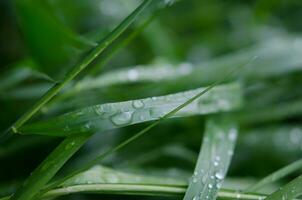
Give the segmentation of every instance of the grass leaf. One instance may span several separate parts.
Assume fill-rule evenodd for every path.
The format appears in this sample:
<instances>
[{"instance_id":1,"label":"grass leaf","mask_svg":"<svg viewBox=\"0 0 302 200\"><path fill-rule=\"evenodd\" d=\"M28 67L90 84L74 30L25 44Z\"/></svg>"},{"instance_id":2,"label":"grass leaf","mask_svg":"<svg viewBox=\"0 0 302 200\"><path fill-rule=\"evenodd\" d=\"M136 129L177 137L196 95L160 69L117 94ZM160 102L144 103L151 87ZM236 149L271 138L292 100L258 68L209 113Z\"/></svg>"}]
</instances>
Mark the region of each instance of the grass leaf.
<instances>
[{"instance_id":1,"label":"grass leaf","mask_svg":"<svg viewBox=\"0 0 302 200\"><path fill-rule=\"evenodd\" d=\"M41 134L57 136L66 136L88 131L92 132L106 130L159 119L171 110L181 105L185 102L205 89L203 88L193 90L159 97L149 98L116 103L110 103L101 105L97 105L78 110L61 116L56 118L32 124L26 125L20 128L20 132L24 134ZM218 86L213 89L177 113L175 117L212 113L224 111L229 111L238 108L242 102L242 94L240 85L235 83Z\"/></svg>"},{"instance_id":2,"label":"grass leaf","mask_svg":"<svg viewBox=\"0 0 302 200\"><path fill-rule=\"evenodd\" d=\"M88 134L82 134L84 135L71 137L66 139L43 161L39 167L35 169L33 173L17 191L12 197L12 199L17 200L28 200L34 197L40 190L57 172L70 157L86 142L89 137ZM148 5L152 0L145 0L123 21L97 46L82 60L69 72L61 82L56 84L27 112L17 120L11 129L15 132L25 123L37 112L51 99L69 82L74 78L83 70L101 53L123 32ZM61 148L68 148L64 149Z\"/></svg>"},{"instance_id":3,"label":"grass leaf","mask_svg":"<svg viewBox=\"0 0 302 200\"><path fill-rule=\"evenodd\" d=\"M302 159L301 159L284 167L269 175L260 180L259 182L254 185L253 185L246 190L248 192L255 192L262 187L268 184L276 181L292 173L297 170L302 168Z\"/></svg>"},{"instance_id":4,"label":"grass leaf","mask_svg":"<svg viewBox=\"0 0 302 200\"><path fill-rule=\"evenodd\" d=\"M194 172L184 198L184 200L200 200L207 199L211 200L216 199L217 193L227 172L233 153L234 148L237 136L237 127L231 122L225 119L214 118L207 121L205 133L203 140L201 149Z\"/></svg>"},{"instance_id":5,"label":"grass leaf","mask_svg":"<svg viewBox=\"0 0 302 200\"><path fill-rule=\"evenodd\" d=\"M43 187L57 172L74 153L87 141L91 134L82 134L66 138L34 171L26 180L22 185L12 197L11 199L17 199L21 200L32 199L39 191L39 189Z\"/></svg>"},{"instance_id":6,"label":"grass leaf","mask_svg":"<svg viewBox=\"0 0 302 200\"><path fill-rule=\"evenodd\" d=\"M302 194L302 176L299 176L279 189L275 192L264 199L266 200L291 200L297 197Z\"/></svg>"},{"instance_id":7,"label":"grass leaf","mask_svg":"<svg viewBox=\"0 0 302 200\"><path fill-rule=\"evenodd\" d=\"M136 9L110 33L105 37L101 43L91 50L92 51L76 65L74 67L64 78L60 83L56 84L42 97L39 100L31 109L18 119L11 128L14 133L19 128L25 123L36 113L51 99L69 82L73 79L82 71L94 60L96 59L98 55L104 51L117 37L123 33L126 29L138 16L148 5L152 0L144 0L138 8Z\"/></svg>"}]
</instances>

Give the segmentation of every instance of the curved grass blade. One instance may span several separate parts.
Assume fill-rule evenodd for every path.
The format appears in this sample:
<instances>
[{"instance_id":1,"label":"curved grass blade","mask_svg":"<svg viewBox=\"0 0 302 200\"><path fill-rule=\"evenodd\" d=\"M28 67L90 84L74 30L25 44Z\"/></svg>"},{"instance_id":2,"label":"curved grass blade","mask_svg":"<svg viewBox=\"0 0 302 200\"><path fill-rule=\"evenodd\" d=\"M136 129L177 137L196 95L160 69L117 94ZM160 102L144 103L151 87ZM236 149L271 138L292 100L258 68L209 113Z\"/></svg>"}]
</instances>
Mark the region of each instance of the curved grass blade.
<instances>
[{"instance_id":1,"label":"curved grass blade","mask_svg":"<svg viewBox=\"0 0 302 200\"><path fill-rule=\"evenodd\" d=\"M132 32L131 33L131 34L124 38L119 41L118 44L114 45L109 51L109 52L106 57L98 62L98 63L91 67L90 71L89 69L89 74L95 75L100 72L101 67L108 63L109 60L121 49L126 46L135 38L142 32L143 32L148 25L157 17L161 10L157 10L149 16Z\"/></svg>"},{"instance_id":2,"label":"curved grass blade","mask_svg":"<svg viewBox=\"0 0 302 200\"><path fill-rule=\"evenodd\" d=\"M138 175L130 173L127 173L116 170L111 169L100 165L96 165L88 170L77 175L67 180L59 186L62 187L67 187L72 185L95 184L138 184L163 185L170 185L181 186L185 187L187 185L186 180L180 179L168 178L164 178L142 175Z\"/></svg>"},{"instance_id":3,"label":"curved grass blade","mask_svg":"<svg viewBox=\"0 0 302 200\"><path fill-rule=\"evenodd\" d=\"M110 72L95 78L84 79L83 81L78 82L75 86L74 90L68 91L61 95L66 95L66 94L78 92L82 90L86 90L98 88L113 85L129 83L136 82L153 82L174 79L188 75L192 74L193 66L188 63L182 63L175 66L171 64L165 63L156 63L158 64L153 64L146 66L138 66L126 69L118 70Z\"/></svg>"},{"instance_id":4,"label":"curved grass blade","mask_svg":"<svg viewBox=\"0 0 302 200\"><path fill-rule=\"evenodd\" d=\"M138 8L137 8L123 21L106 37L102 41L102 42L89 52L87 56L83 59L68 73L67 73L62 82L56 84L36 103L33 107L17 120L11 128L14 133L36 113L51 99L69 82L73 79L83 70L94 60L96 59L98 55L102 53L115 39L123 33L126 29L151 2L151 0L144 0Z\"/></svg>"},{"instance_id":5,"label":"curved grass blade","mask_svg":"<svg viewBox=\"0 0 302 200\"><path fill-rule=\"evenodd\" d=\"M185 195L184 200L200 200L207 199L211 200L216 199L217 193L221 186L223 180L227 172L233 153L234 147L236 142L237 134L237 127L231 122L223 118L222 119L214 118L207 121L205 133L203 140L201 149L194 172L188 187Z\"/></svg>"},{"instance_id":6,"label":"curved grass blade","mask_svg":"<svg viewBox=\"0 0 302 200\"><path fill-rule=\"evenodd\" d=\"M57 172L74 153L90 138L90 134L84 134L78 135L66 138L34 171L26 180L23 184L11 198L11 199L16 200L28 200L33 198L40 190Z\"/></svg>"},{"instance_id":7,"label":"curved grass blade","mask_svg":"<svg viewBox=\"0 0 302 200\"><path fill-rule=\"evenodd\" d=\"M16 0L15 2L17 18L27 46L30 50L31 55L39 64L40 70L43 70L49 74L56 75L55 79L58 78L58 71L62 72L62 66L65 66L71 63L72 58L79 56L79 52L82 52L94 46L92 42L85 39L76 34L57 18L50 7L38 0Z\"/></svg>"},{"instance_id":8,"label":"curved grass blade","mask_svg":"<svg viewBox=\"0 0 302 200\"><path fill-rule=\"evenodd\" d=\"M133 173L127 173L101 166L95 166L90 169L75 176L65 181L63 184L44 194L41 198L57 197L63 195L74 193L98 193L121 194L145 195L168 196L180 196L185 193L187 185L187 181L182 179L167 178L152 176L132 174ZM256 199L258 200L264 198L264 195L258 194L243 194L233 190L221 189L218 193L218 198L229 199L237 198L240 199Z\"/></svg>"},{"instance_id":9,"label":"curved grass blade","mask_svg":"<svg viewBox=\"0 0 302 200\"><path fill-rule=\"evenodd\" d=\"M42 198L53 198L58 197L64 195L76 193L88 193L105 194L128 195L153 196L165 196L172 197L177 196L181 197L185 192L187 188L177 186L161 185L150 185L138 184L140 185L132 184L93 184L91 185L76 185L52 190L45 194ZM260 200L264 199L267 195L259 194L244 194L233 190L229 190L221 189L218 193L218 199L229 200L239 199L246 200Z\"/></svg>"},{"instance_id":10,"label":"curved grass blade","mask_svg":"<svg viewBox=\"0 0 302 200\"><path fill-rule=\"evenodd\" d=\"M279 189L275 192L268 196L265 200L281 200L279 199L286 200L291 200L301 195L302 193L302 175L299 176Z\"/></svg>"},{"instance_id":11,"label":"curved grass blade","mask_svg":"<svg viewBox=\"0 0 302 200\"><path fill-rule=\"evenodd\" d=\"M288 102L272 105L269 107L258 109L249 109L243 110L238 113L235 114L236 119L242 123L253 124L267 122L277 121L282 119L300 115L302 112L302 100L300 99L295 100L291 102Z\"/></svg>"},{"instance_id":12,"label":"curved grass blade","mask_svg":"<svg viewBox=\"0 0 302 200\"><path fill-rule=\"evenodd\" d=\"M189 76L191 80L197 80L203 83L208 83L214 80L220 79L223 74L217 72L219 71L230 70L231 67L236 66L255 55L261 55L254 64L249 67L245 71L240 74L234 75L234 78L239 77L249 79L256 79L270 77L299 70L301 70L300 52L302 52L301 46L296 45L297 40L302 42L302 39L292 38L289 36L282 38L274 38L256 45L239 51L229 55L214 59L205 63L201 63L193 67L193 65L189 63L182 63L175 65L164 63L157 63L146 66L138 66L126 69L116 70L100 76L98 77L86 79L77 83L75 89L70 91L66 91L67 94L72 93L76 93L82 90L85 90L104 87L111 85L139 82L151 82L174 79ZM284 59L283 55L291 56L293 60ZM276 40L281 41L276 49ZM289 48L293 51L295 55L289 52ZM282 58L284 62L278 62ZM286 64L284 60L290 61Z\"/></svg>"},{"instance_id":13,"label":"curved grass blade","mask_svg":"<svg viewBox=\"0 0 302 200\"><path fill-rule=\"evenodd\" d=\"M56 198L65 195L77 193L85 193L106 194L127 195L160 196L181 196L185 193L187 185L187 180L177 178L177 179L165 177L160 177L144 175L140 175L131 173L123 172L98 165L67 180L61 185L49 191L42 196L41 199ZM255 194L248 193L246 194L236 191L228 189L221 189L218 193L218 198L225 199L237 199L258 200L263 199L265 195L253 193ZM9 197L0 198L2 200L10 199Z\"/></svg>"},{"instance_id":14,"label":"curved grass blade","mask_svg":"<svg viewBox=\"0 0 302 200\"><path fill-rule=\"evenodd\" d=\"M254 185L253 185L246 190L248 192L255 192L262 187L268 184L276 181L292 173L297 170L302 168L302 159L300 159L284 167L269 175L264 178Z\"/></svg>"},{"instance_id":15,"label":"curved grass blade","mask_svg":"<svg viewBox=\"0 0 302 200\"><path fill-rule=\"evenodd\" d=\"M162 117L175 108L183 104L196 95L205 90L205 88L200 88L194 90L163 96L130 101L92 106L69 113L56 118L23 126L18 130L23 134L40 134L56 136L67 136L89 131L92 132L107 130L158 119ZM240 85L236 83L218 86L194 101L171 117L180 117L201 114L205 114L233 110L240 107L242 100L242 93Z\"/></svg>"},{"instance_id":16,"label":"curved grass blade","mask_svg":"<svg viewBox=\"0 0 302 200\"><path fill-rule=\"evenodd\" d=\"M166 119L172 116L182 109L189 105L197 99L208 92L216 86L225 81L232 75L240 69L242 68L254 60L256 58L253 58L246 63L235 68L225 75L224 79L222 79L217 81L200 92L182 104L175 108L170 111L162 117L161 117L156 121L139 132L133 136L116 146L116 147L112 148L96 157L94 160L92 160L85 165L76 170L63 178L58 180L51 184L47 187L40 193L41 195L53 188L59 185L69 178L74 176L82 172L99 163L103 158L112 153L117 151L136 139L143 135L151 129L159 124L161 121Z\"/></svg>"}]
</instances>

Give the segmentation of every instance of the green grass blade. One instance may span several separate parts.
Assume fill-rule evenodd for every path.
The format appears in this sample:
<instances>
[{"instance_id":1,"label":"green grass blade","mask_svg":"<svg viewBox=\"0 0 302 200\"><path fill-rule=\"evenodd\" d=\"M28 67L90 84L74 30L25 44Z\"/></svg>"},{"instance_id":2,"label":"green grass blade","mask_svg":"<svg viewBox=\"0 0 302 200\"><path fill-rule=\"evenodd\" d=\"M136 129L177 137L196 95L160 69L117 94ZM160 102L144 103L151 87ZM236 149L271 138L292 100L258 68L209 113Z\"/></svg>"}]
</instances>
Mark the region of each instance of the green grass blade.
<instances>
[{"instance_id":1,"label":"green grass blade","mask_svg":"<svg viewBox=\"0 0 302 200\"><path fill-rule=\"evenodd\" d=\"M52 190L45 194L42 198L52 198L64 195L76 193L88 193L105 194L128 195L153 196L164 196L173 197L177 196L181 197L185 192L187 188L177 186L161 185L147 185L125 184L94 184L90 185L76 185ZM246 200L260 200L264 199L267 195L259 194L245 194L232 190L227 190L221 189L218 193L218 199L229 200L239 199Z\"/></svg>"},{"instance_id":2,"label":"green grass blade","mask_svg":"<svg viewBox=\"0 0 302 200\"><path fill-rule=\"evenodd\" d=\"M254 185L253 185L246 190L248 192L255 192L259 189L268 184L276 181L302 168L302 159L300 159L284 167L269 175L264 178Z\"/></svg>"},{"instance_id":3,"label":"green grass blade","mask_svg":"<svg viewBox=\"0 0 302 200\"><path fill-rule=\"evenodd\" d=\"M74 153L87 141L91 134L82 134L66 138L34 171L12 197L11 199L16 200L28 200L33 198L39 191L57 172Z\"/></svg>"},{"instance_id":4,"label":"green grass blade","mask_svg":"<svg viewBox=\"0 0 302 200\"><path fill-rule=\"evenodd\" d=\"M20 128L20 132L24 134L41 134L57 136L67 136L89 131L92 132L106 130L159 119L175 108L181 105L201 92L205 90L205 88L200 88L194 90L158 97L147 98L145 99L99 105L92 106L69 113L56 118L32 124L26 125ZM214 88L206 94L192 102L185 108L180 110L172 117L180 117L201 114L205 114L233 110L240 107L242 100L242 93L240 85L235 83L218 86Z\"/></svg>"},{"instance_id":5,"label":"green grass blade","mask_svg":"<svg viewBox=\"0 0 302 200\"><path fill-rule=\"evenodd\" d=\"M302 176L299 176L279 189L275 192L268 196L265 200L291 200L301 195L302 193Z\"/></svg>"},{"instance_id":6,"label":"green grass blade","mask_svg":"<svg viewBox=\"0 0 302 200\"><path fill-rule=\"evenodd\" d=\"M91 89L104 87L112 85L123 84L137 82L154 82L174 79L188 75L192 74L193 66L188 63L182 63L175 66L171 64L165 63L156 63L158 64L153 64L146 66L139 66L126 69L112 71L98 77L86 79L77 83L75 87L74 91L66 91L67 94L72 93L78 92L81 90L87 90Z\"/></svg>"},{"instance_id":7,"label":"green grass blade","mask_svg":"<svg viewBox=\"0 0 302 200\"><path fill-rule=\"evenodd\" d=\"M71 178L58 187L46 193L42 197L42 199L55 198L65 195L77 193L86 193L127 195L160 196L181 196L185 193L187 185L187 181L183 179L142 175L124 172L101 166L94 166L94 167ZM240 193L240 192L228 189L221 189L218 193L218 199L243 199L258 200L263 199L266 195L254 193ZM4 197L0 200L9 199L9 197Z\"/></svg>"},{"instance_id":8,"label":"green grass blade","mask_svg":"<svg viewBox=\"0 0 302 200\"><path fill-rule=\"evenodd\" d=\"M174 79L189 76L191 80L197 80L203 83L207 83L219 79L224 75L216 72L219 71L230 70L233 66L237 66L241 63L256 55L262 55L258 59L243 72L239 74L235 75L235 77L250 79L257 79L261 78L281 75L295 71L301 70L301 62L299 58L299 54L302 50L301 47L295 45L295 42L301 39L292 38L289 36L284 38L279 38L281 42L279 47L275 49L275 42L278 38L271 39L266 42L262 42L254 46L233 53L227 56L216 58L208 62L198 64L195 66L189 63L182 63L175 65L164 63L157 63L145 66L138 66L126 69L112 71L98 77L86 79L77 83L76 87L78 91L65 91L68 93L76 93L81 90L85 90L104 87L111 85L139 82L153 82ZM285 55L292 56L292 59L286 63L277 61ZM294 54L290 53L289 50L290 48Z\"/></svg>"},{"instance_id":9,"label":"green grass blade","mask_svg":"<svg viewBox=\"0 0 302 200\"><path fill-rule=\"evenodd\" d=\"M121 40L109 50L109 52L106 57L92 67L91 68L89 72L89 74L96 75L105 64L107 64L110 59L119 52L122 48L126 46L135 38L142 32L143 32L148 25L157 17L160 11L161 10L158 10L156 11L145 19L133 32L126 37Z\"/></svg>"},{"instance_id":10,"label":"green grass blade","mask_svg":"<svg viewBox=\"0 0 302 200\"><path fill-rule=\"evenodd\" d=\"M58 197L64 195L75 193L95 193L124 194L160 196L181 196L185 193L187 185L187 181L182 179L177 179L165 177L160 177L144 175L139 175L131 173L127 173L100 166L94 166L94 167L65 181L63 184L44 194L41 198ZM231 199L235 198L242 199L256 199L258 200L266 196L259 194L243 194L233 190L221 189L218 193L218 198L227 199Z\"/></svg>"},{"instance_id":11,"label":"green grass blade","mask_svg":"<svg viewBox=\"0 0 302 200\"><path fill-rule=\"evenodd\" d=\"M217 193L221 186L223 180L227 172L233 153L234 147L236 142L237 134L237 127L232 123L225 119L214 118L208 121L206 125L205 135L204 135L201 149L194 172L188 187L185 195L184 200L197 200L210 199L208 200L216 199Z\"/></svg>"},{"instance_id":12,"label":"green grass blade","mask_svg":"<svg viewBox=\"0 0 302 200\"><path fill-rule=\"evenodd\" d=\"M302 111L302 100L300 99L295 99L294 101L277 104L269 106L265 108L258 109L256 108L243 110L236 114L235 115L238 120L243 123L252 124L277 121L287 118L301 115Z\"/></svg>"},{"instance_id":13,"label":"green grass blade","mask_svg":"<svg viewBox=\"0 0 302 200\"><path fill-rule=\"evenodd\" d=\"M97 164L104 158L108 155L112 153L117 151L146 133L154 127L156 126L162 121L172 116L176 113L183 108L187 106L211 90L216 86L225 81L236 72L252 62L255 58L253 58L246 63L235 68L227 73L224 78L217 81L200 92L182 104L175 108L170 111L162 117L161 117L156 121L139 132L118 145L116 147L112 148L96 157L94 160L92 160L77 170L76 170L63 178L58 180L55 182L49 185L45 190L46 192L62 183L66 180L84 171Z\"/></svg>"},{"instance_id":14,"label":"green grass blade","mask_svg":"<svg viewBox=\"0 0 302 200\"><path fill-rule=\"evenodd\" d=\"M60 187L66 187L72 185L95 184L115 184L113 183L122 184L140 184L163 185L170 185L181 186L185 187L187 185L186 180L170 178L166 178L162 179L160 177L156 177L143 175L138 175L130 173L126 173L121 171L111 169L100 165L96 165L88 170L77 175L65 181Z\"/></svg>"},{"instance_id":15,"label":"green grass blade","mask_svg":"<svg viewBox=\"0 0 302 200\"><path fill-rule=\"evenodd\" d=\"M144 134L154 127L158 125L161 121L166 119L172 116L182 109L189 105L197 99L208 92L212 89L217 85L224 81L225 81L234 73L254 60L254 57L253 59L246 63L235 68L228 73L226 75L224 78L215 82L214 83L198 93L194 96L186 101L182 104L173 109L153 123L141 131L128 139L115 147L110 149L104 153L96 157L96 158L72 173L57 181L52 184L49 185L45 190L40 193L42 195L46 192L62 183L66 180L88 169L96 164L105 157L111 153L117 151L128 144Z\"/></svg>"},{"instance_id":16,"label":"green grass blade","mask_svg":"<svg viewBox=\"0 0 302 200\"><path fill-rule=\"evenodd\" d=\"M96 59L98 55L104 51L117 37L123 33L126 29L151 2L151 0L144 0L142 4L135 10L123 21L98 45L83 59L68 73L66 75L63 80L59 83L55 84L35 105L15 122L11 129L14 133L18 129L25 123L35 114L51 99L69 82L73 79L83 70L94 60Z\"/></svg>"}]
</instances>

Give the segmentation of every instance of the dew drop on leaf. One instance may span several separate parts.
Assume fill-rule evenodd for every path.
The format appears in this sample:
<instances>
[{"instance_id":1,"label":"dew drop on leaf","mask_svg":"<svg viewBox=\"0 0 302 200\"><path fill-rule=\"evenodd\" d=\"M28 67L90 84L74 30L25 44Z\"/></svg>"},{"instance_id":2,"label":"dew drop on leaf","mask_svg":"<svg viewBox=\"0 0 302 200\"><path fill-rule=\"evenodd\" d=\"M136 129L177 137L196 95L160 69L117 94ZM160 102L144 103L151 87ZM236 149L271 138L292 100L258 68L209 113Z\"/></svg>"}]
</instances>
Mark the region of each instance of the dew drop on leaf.
<instances>
[{"instance_id":1,"label":"dew drop on leaf","mask_svg":"<svg viewBox=\"0 0 302 200\"><path fill-rule=\"evenodd\" d=\"M128 124L132 121L132 112L121 112L123 113L119 113L112 116L111 119L114 124L118 126L120 126Z\"/></svg>"},{"instance_id":2,"label":"dew drop on leaf","mask_svg":"<svg viewBox=\"0 0 302 200\"><path fill-rule=\"evenodd\" d=\"M144 103L140 100L135 100L132 102L132 106L137 109L142 108L144 107Z\"/></svg>"},{"instance_id":3,"label":"dew drop on leaf","mask_svg":"<svg viewBox=\"0 0 302 200\"><path fill-rule=\"evenodd\" d=\"M137 80L138 76L138 71L136 69L132 69L130 70L129 70L127 75L129 80L133 81Z\"/></svg>"}]
</instances>

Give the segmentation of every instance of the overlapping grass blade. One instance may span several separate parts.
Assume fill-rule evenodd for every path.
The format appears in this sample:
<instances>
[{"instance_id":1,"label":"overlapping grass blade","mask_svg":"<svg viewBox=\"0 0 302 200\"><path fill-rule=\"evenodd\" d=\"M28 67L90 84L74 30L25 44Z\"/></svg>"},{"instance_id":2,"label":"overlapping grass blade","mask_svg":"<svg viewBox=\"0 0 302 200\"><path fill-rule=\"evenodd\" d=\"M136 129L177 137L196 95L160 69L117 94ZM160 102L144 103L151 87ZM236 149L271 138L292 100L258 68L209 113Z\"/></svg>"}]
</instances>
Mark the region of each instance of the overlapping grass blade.
<instances>
[{"instance_id":1,"label":"overlapping grass blade","mask_svg":"<svg viewBox=\"0 0 302 200\"><path fill-rule=\"evenodd\" d=\"M291 117L300 115L302 112L302 100L298 99L296 99L290 102L281 103L268 106L266 108L256 109L255 108L251 109L245 109L236 114L237 120L243 123L252 124L260 123L277 121Z\"/></svg>"},{"instance_id":2,"label":"overlapping grass blade","mask_svg":"<svg viewBox=\"0 0 302 200\"><path fill-rule=\"evenodd\" d=\"M94 60L96 59L98 55L104 51L117 37L123 33L126 29L148 5L152 0L144 0L139 7L132 12L125 20L121 22L119 26L118 26L93 49L88 54L85 58L84 58L68 73L66 75L61 82L54 85L31 109L18 119L11 128L14 133L18 128L19 128L25 123L36 113L51 99L68 83L78 75L82 71Z\"/></svg>"},{"instance_id":3,"label":"overlapping grass blade","mask_svg":"<svg viewBox=\"0 0 302 200\"><path fill-rule=\"evenodd\" d=\"M251 186L245 191L250 192L255 192L262 187L268 184L276 181L294 172L299 169L302 169L302 159L300 159L284 167L269 175L260 180L259 182L254 185Z\"/></svg>"},{"instance_id":4,"label":"overlapping grass blade","mask_svg":"<svg viewBox=\"0 0 302 200\"><path fill-rule=\"evenodd\" d=\"M77 92L81 90L85 90L104 87L112 85L129 83L138 82L153 82L174 79L188 75L192 74L193 67L190 63L182 63L175 66L171 64L167 63L157 63L146 66L138 66L126 69L112 71L98 77L94 78L87 78L82 81L78 82L75 86L74 92ZM66 91L67 94L72 91Z\"/></svg>"},{"instance_id":5,"label":"overlapping grass blade","mask_svg":"<svg viewBox=\"0 0 302 200\"><path fill-rule=\"evenodd\" d=\"M257 60L242 73L234 75L236 77L251 79L256 79L274 76L299 70L301 70L301 62L299 58L300 52L302 51L301 47L297 45L298 42L302 42L302 39L293 38L290 36L285 37L270 39L267 41L262 41L257 45L242 50L229 55L216 58L207 62L198 64L182 63L175 65L168 63L157 63L146 66L138 66L126 69L112 71L98 77L86 79L77 83L74 91L66 91L66 93L76 93L83 90L105 87L105 86L129 83L138 82L153 82L179 78L189 76L191 80L197 80L203 83L207 83L221 78L222 74L217 73L217 71L226 70L230 70L233 66L237 66L241 63L256 55L262 55ZM286 63L280 61L284 55L291 56L291 60L286 59ZM276 41L280 41L276 49ZM290 48L294 53L288 53Z\"/></svg>"},{"instance_id":6,"label":"overlapping grass blade","mask_svg":"<svg viewBox=\"0 0 302 200\"><path fill-rule=\"evenodd\" d=\"M67 180L61 185L49 191L42 196L41 199L56 198L65 195L76 193L117 194L124 195L130 194L132 195L155 196L181 196L185 193L187 185L187 181L183 179L175 178L152 176L123 172L98 165ZM240 193L236 191L228 189L221 189L218 193L218 199L234 199L257 200L262 199L266 196L262 194ZM0 198L2 200L9 199L9 197Z\"/></svg>"},{"instance_id":7,"label":"overlapping grass blade","mask_svg":"<svg viewBox=\"0 0 302 200\"><path fill-rule=\"evenodd\" d=\"M90 138L90 134L83 134L74 136L66 138L34 171L26 180L22 185L12 197L11 199L24 199L24 200L28 199L32 199L39 191L57 172L74 153Z\"/></svg>"},{"instance_id":8,"label":"overlapping grass blade","mask_svg":"<svg viewBox=\"0 0 302 200\"><path fill-rule=\"evenodd\" d=\"M183 179L179 179L164 177L160 177L143 175L139 175L131 173L127 173L101 166L98 165L67 180L64 183L48 192L43 195L44 198L53 197L74 193L99 193L122 194L167 196L180 196L184 194L187 186L187 181ZM218 193L218 198L227 199L237 198L240 199L260 199L265 197L261 194L245 194L235 191L227 189L221 189Z\"/></svg>"},{"instance_id":9,"label":"overlapping grass blade","mask_svg":"<svg viewBox=\"0 0 302 200\"><path fill-rule=\"evenodd\" d=\"M83 134L81 140L80 136L75 136L69 137L63 141L41 165L34 171L32 176L30 176L23 186L13 195L12 199L20 199L25 200L30 199L36 195L40 194L40 189L52 178L61 167L62 166L53 167L48 174L48 172L44 172L44 168L54 164L57 157L61 159L61 166L72 156L74 152L82 146L88 138L86 134ZM208 92L216 86L222 82L227 80L231 75L254 60L253 59L243 65L241 65L227 73L225 77L215 82L186 101L182 104L173 109L161 117L157 121L141 131L127 140L116 147L111 149L90 162L85 166L71 174L70 177L79 173L89 168L110 153L118 150L145 133L161 122L163 120L172 116L182 109L189 105L197 99ZM66 147L64 146L68 147L69 151L61 153L62 149L61 147ZM75 145L74 141L69 141L75 138L79 138L78 145ZM36 182L35 180L39 179L44 174L48 175L41 180ZM68 176L64 178L61 180L64 181L69 178ZM61 183L59 179L58 185ZM56 183L53 185L56 186Z\"/></svg>"},{"instance_id":10,"label":"overlapping grass blade","mask_svg":"<svg viewBox=\"0 0 302 200\"><path fill-rule=\"evenodd\" d=\"M300 52L302 51L301 46L296 44L301 43L302 39L287 35L283 35L285 36L268 39L267 41L261 41L256 45L241 50L228 55L219 57L200 64L184 63L173 65L170 63L156 63L145 66L138 66L125 69L112 71L94 78L87 78L79 82L73 87L67 89L61 94L63 97L70 96L77 94L81 91L92 89L105 87L111 85L139 82L151 82L167 80L190 77L187 81L198 81L198 83L209 83L221 78L223 75L216 71L222 71L229 70L234 66L238 66L243 62L256 55L261 55L256 61L243 72L236 75L232 78L238 78L252 80L277 76L290 73L296 71L301 71L301 67ZM39 87L34 85L30 87Z\"/></svg>"},{"instance_id":11,"label":"overlapping grass blade","mask_svg":"<svg viewBox=\"0 0 302 200\"><path fill-rule=\"evenodd\" d=\"M237 134L237 129L236 125L229 121L225 119L214 118L207 121L205 133L203 140L201 149L194 172L185 195L184 200L200 200L207 199L211 200L216 199L217 193L221 186L223 180L227 172L233 153L234 147L236 142Z\"/></svg>"},{"instance_id":12,"label":"overlapping grass blade","mask_svg":"<svg viewBox=\"0 0 302 200\"><path fill-rule=\"evenodd\" d=\"M87 131L92 132L112 129L148 121L156 120L163 116L173 109L181 105L205 89L206 88L199 88L199 89L158 97L154 97L145 99L99 105L92 106L69 113L56 118L32 124L26 125L20 128L21 133L26 134L41 134L59 136L67 136ZM242 93L240 84L234 83L218 86L216 87L178 112L173 117L187 116L192 115L213 113L217 112L234 110L240 106L242 102Z\"/></svg>"},{"instance_id":13,"label":"overlapping grass blade","mask_svg":"<svg viewBox=\"0 0 302 200\"><path fill-rule=\"evenodd\" d=\"M186 101L182 104L171 110L156 121L142 130L113 148L112 148L105 152L100 154L94 159L87 163L83 166L63 178L56 181L49 185L42 193L43 194L53 188L61 184L66 180L88 169L97 164L108 155L115 152L119 150L131 142L143 135L156 126L162 121L166 119L175 115L176 113L192 103L199 98L204 95L218 85L225 81L236 72L252 62L256 58L253 58L247 62L246 63L235 68L225 75L223 79L218 80Z\"/></svg>"},{"instance_id":14,"label":"overlapping grass blade","mask_svg":"<svg viewBox=\"0 0 302 200\"><path fill-rule=\"evenodd\" d=\"M13 195L12 199L19 200L28 200L35 196L40 190L57 172L70 157L84 144L89 137L86 133L81 136L76 136L65 139L45 160L33 173L25 182L23 186ZM101 53L120 35L151 2L151 0L145 0L123 21L98 45L82 60L69 72L61 82L56 84L27 112L17 120L11 129L14 133L46 104L49 100L53 98L64 86L74 78L83 70ZM68 147L68 151L63 149L64 146ZM78 138L77 142L73 141ZM49 166L53 166L50 169Z\"/></svg>"},{"instance_id":15,"label":"overlapping grass blade","mask_svg":"<svg viewBox=\"0 0 302 200\"><path fill-rule=\"evenodd\" d=\"M275 192L268 196L265 200L290 200L294 199L302 194L302 177L300 174L300 176L296 178L290 182L283 186Z\"/></svg>"}]
</instances>

